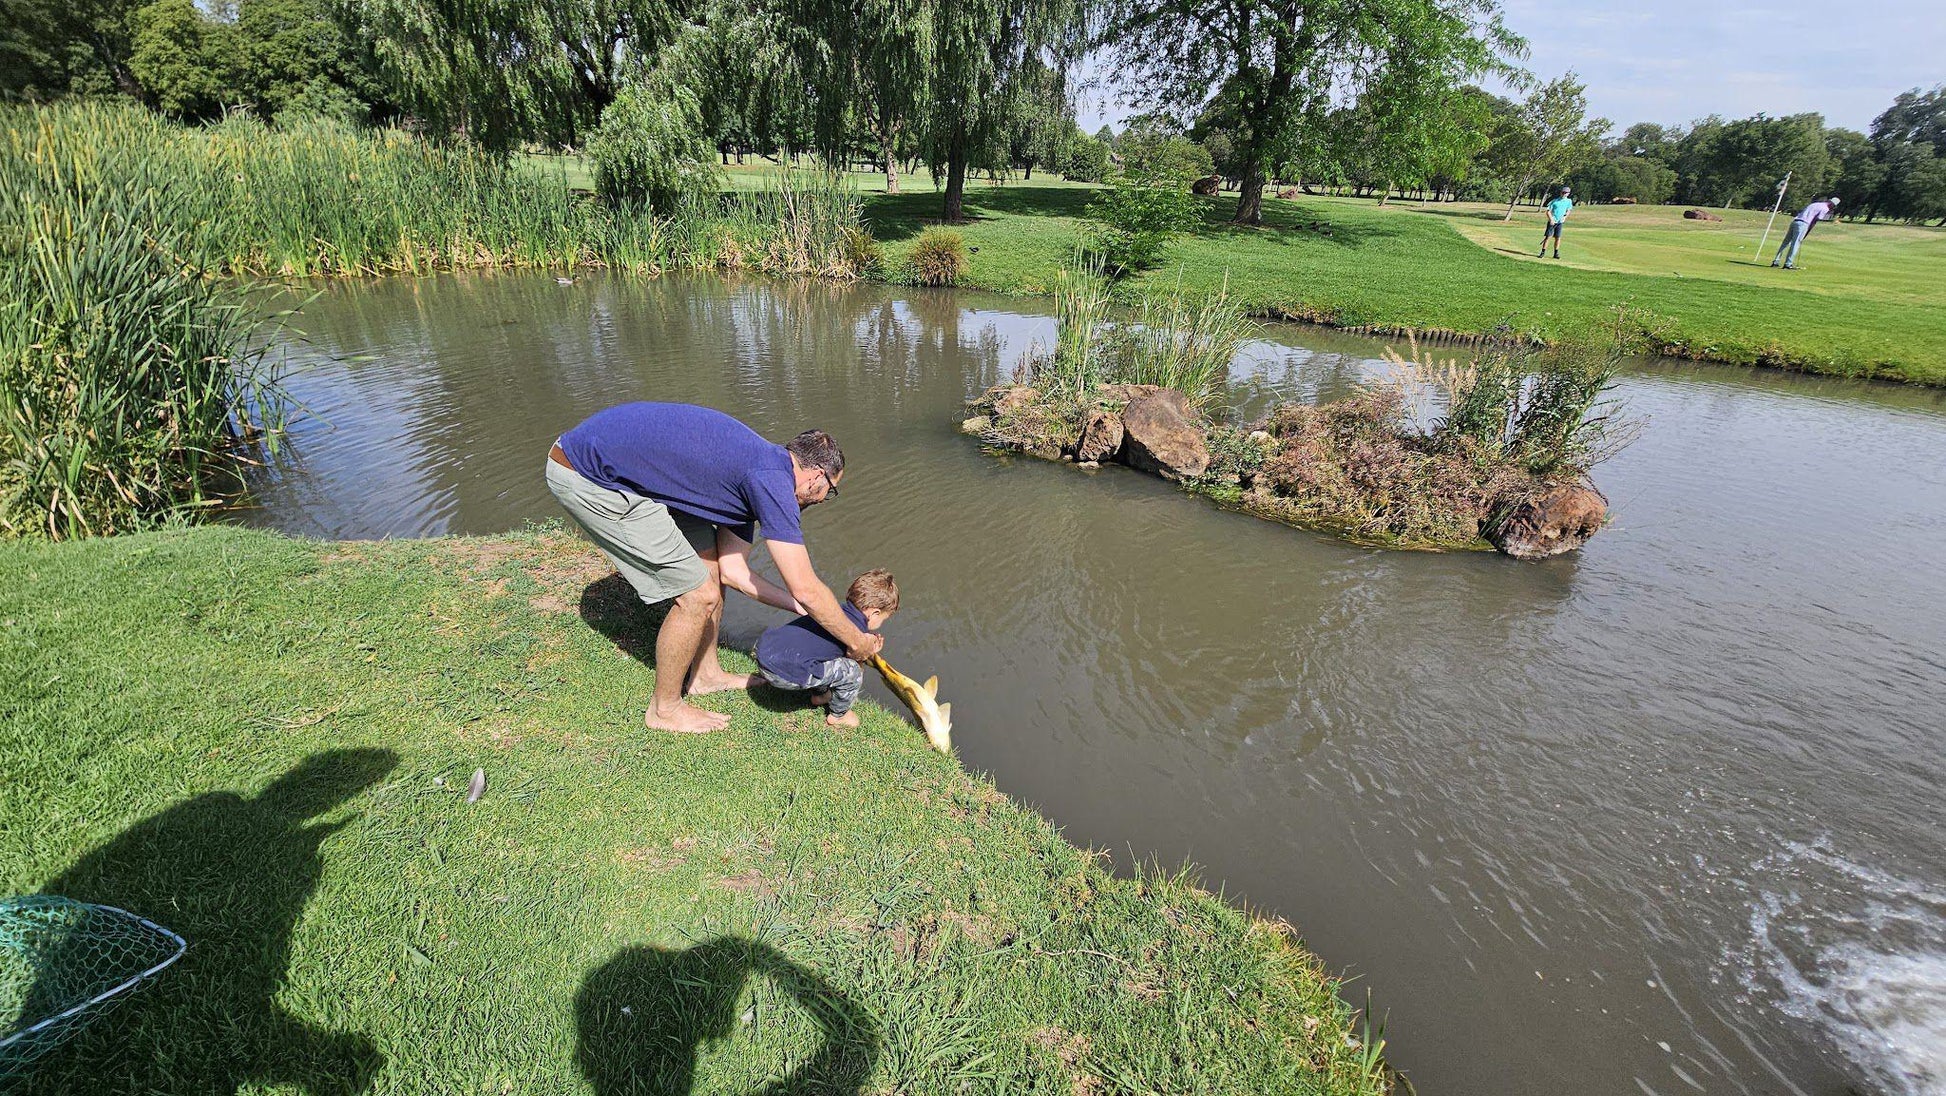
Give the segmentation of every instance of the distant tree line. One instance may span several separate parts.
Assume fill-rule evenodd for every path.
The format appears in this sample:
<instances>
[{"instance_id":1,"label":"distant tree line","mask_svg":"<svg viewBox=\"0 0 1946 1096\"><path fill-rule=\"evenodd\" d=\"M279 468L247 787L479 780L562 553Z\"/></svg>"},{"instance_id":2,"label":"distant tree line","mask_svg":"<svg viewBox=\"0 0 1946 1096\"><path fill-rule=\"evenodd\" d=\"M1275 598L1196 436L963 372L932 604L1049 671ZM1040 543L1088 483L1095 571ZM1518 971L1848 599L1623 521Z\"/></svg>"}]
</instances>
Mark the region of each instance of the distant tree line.
<instances>
[{"instance_id":1,"label":"distant tree line","mask_svg":"<svg viewBox=\"0 0 1946 1096\"><path fill-rule=\"evenodd\" d=\"M1827 126L1819 113L1729 120L1712 115L1683 128L1638 122L1604 144L1600 154L1566 177L1578 194L1598 203L1622 196L1640 201L1767 209L1775 199L1777 184L1790 173L1789 204L1835 193L1846 216L1911 222L1946 221L1946 85L1926 92L1916 89L1901 94L1872 122L1869 133Z\"/></svg>"},{"instance_id":2,"label":"distant tree line","mask_svg":"<svg viewBox=\"0 0 1946 1096\"><path fill-rule=\"evenodd\" d=\"M1903 93L1864 133L1825 126L1819 114L1700 120L1685 127L1638 123L1613 136L1609 120L1587 117L1585 87L1571 74L1541 82L1520 69L1527 45L1503 26L1496 0L1265 0L1241 6L1215 0L480 0L463 6L444 0L0 0L0 99L33 102L72 96L131 95L184 122L212 121L232 111L411 126L433 139L466 141L502 154L522 147L607 149L630 200L673 201L681 180L707 185L706 157L725 162L813 153L826 163L883 171L888 191L923 164L945 183L944 218L960 220L967 177L1058 172L1079 180L1182 187L1191 175L1216 175L1236 195L1234 221L1259 222L1266 189L1294 186L1391 199L1531 201L1565 181L1581 199L1765 207L1788 170L1793 197L1836 192L1849 216L1910 221L1946 219L1946 87ZM1096 50L1120 99L1142 111L1120 133L1078 129L1071 75L1085 52ZM1519 97L1491 95L1478 85L1497 76Z\"/></svg>"}]
</instances>

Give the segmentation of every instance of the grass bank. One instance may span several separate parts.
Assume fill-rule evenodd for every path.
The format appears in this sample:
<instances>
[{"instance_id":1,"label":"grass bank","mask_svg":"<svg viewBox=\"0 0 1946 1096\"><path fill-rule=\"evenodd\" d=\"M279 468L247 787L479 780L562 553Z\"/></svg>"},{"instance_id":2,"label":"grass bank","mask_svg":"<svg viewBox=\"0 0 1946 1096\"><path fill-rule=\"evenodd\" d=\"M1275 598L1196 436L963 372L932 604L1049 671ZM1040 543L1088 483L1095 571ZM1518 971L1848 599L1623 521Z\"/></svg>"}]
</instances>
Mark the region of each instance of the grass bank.
<instances>
[{"instance_id":1,"label":"grass bank","mask_svg":"<svg viewBox=\"0 0 1946 1096\"><path fill-rule=\"evenodd\" d=\"M700 737L650 735L639 727L653 624L582 543L557 533L341 546L218 527L0 548L0 894L50 889L151 915L190 939L189 955L155 986L50 1059L27 1091L200 1093L256 1085L396 1094L818 1091L1363 1093L1378 1091L1335 985L1281 926L1251 918L1175 876L1117 879L1038 817L927 749L911 725L867 705L860 730L834 733L767 694L710 700L736 717L729 731ZM477 766L489 790L469 807L463 789Z\"/></svg>"},{"instance_id":2,"label":"grass bank","mask_svg":"<svg viewBox=\"0 0 1946 1096\"><path fill-rule=\"evenodd\" d=\"M1534 259L1541 215L1523 210L1508 227L1486 206L1431 206L1326 197L1265 200L1265 226L1247 229L1225 224L1235 198L1209 198L1207 224L1178 242L1164 266L1129 281L1123 291L1133 296L1178 287L1209 292L1227 284L1229 293L1258 314L1345 326L1489 333L1502 325L1546 337L1601 316L1618 303L1666 320L1658 350L1675 356L1946 385L1946 308L1937 286L1946 283L1946 231L1875 225L1821 226L1807 245L1804 270L1784 272L1751 263L1762 215L1731 211L1721 223L1684 221L1679 207L1587 208L1575 212L1564 261ZM968 186L969 223L961 229L973 253L966 284L1006 293L1049 294L1080 239L1091 189L1063 183L1015 183L1002 187ZM913 237L939 215L937 195L918 189L895 196L871 195L866 219L887 249L887 270L897 270Z\"/></svg>"}]
</instances>

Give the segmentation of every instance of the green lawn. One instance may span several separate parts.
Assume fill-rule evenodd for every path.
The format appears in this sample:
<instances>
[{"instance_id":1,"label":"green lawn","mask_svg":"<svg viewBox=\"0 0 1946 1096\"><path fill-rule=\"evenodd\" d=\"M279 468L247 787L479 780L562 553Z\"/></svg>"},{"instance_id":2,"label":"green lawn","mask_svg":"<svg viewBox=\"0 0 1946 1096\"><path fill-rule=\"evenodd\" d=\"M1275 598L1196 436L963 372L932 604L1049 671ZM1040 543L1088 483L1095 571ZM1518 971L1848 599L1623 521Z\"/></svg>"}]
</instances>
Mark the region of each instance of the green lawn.
<instances>
[{"instance_id":1,"label":"green lawn","mask_svg":"<svg viewBox=\"0 0 1946 1096\"><path fill-rule=\"evenodd\" d=\"M1401 326L1485 333L1502 324L1545 335L1576 318L1598 316L1619 302L1652 312L1667 322L1667 351L1701 358L1946 384L1946 292L1946 231L1848 224L1814 234L1802 272L1744 268L1725 258L1716 278L1690 273L1683 268L1709 269L1711 254L1675 210L1663 207L1667 226L1649 220L1645 209L1611 229L1604 223L1607 210L1593 210L1569 245L1588 247L1588 263L1538 261L1515 245L1540 231L1533 211L1517 214L1512 228L1478 219L1482 208L1460 211L1329 197L1268 200L1265 227L1245 230L1224 223L1234 197L1211 198L1207 227L1178 243L1166 265L1135 280L1134 289L1228 287L1257 311L1353 326ZM1088 195L1082 188L1017 186L968 190L972 284L1005 292L1044 293L1077 243ZM919 226L937 218L936 196L926 193L870 199L867 212L895 264ZM1598 259L1618 267L1649 250L1658 234L1685 243L1683 266L1666 275L1596 268ZM1708 236L1716 249L1734 248L1735 236L1719 231Z\"/></svg>"},{"instance_id":2,"label":"green lawn","mask_svg":"<svg viewBox=\"0 0 1946 1096\"><path fill-rule=\"evenodd\" d=\"M154 986L47 1060L25 1091L414 1093L1107 1092L1366 1093L1347 1011L1314 961L1278 926L1255 919L1176 878L1117 879L1035 815L927 749L910 724L866 705L860 730L836 733L772 693L709 699L736 717L729 731L691 738L642 731L653 621L581 542L557 533L337 546L215 526L61 545L0 544L0 893L53 892L123 906L181 931L191 951ZM463 789L476 766L489 776L485 797L468 806Z\"/></svg>"},{"instance_id":3,"label":"green lawn","mask_svg":"<svg viewBox=\"0 0 1946 1096\"><path fill-rule=\"evenodd\" d=\"M1582 206L1573 214L1563 260L1535 258L1543 215L1526 207L1505 223L1501 205L1435 204L1317 196L1266 200L1266 226L1244 230L1227 225L1236 197L1227 193L1208 200L1206 228L1180 241L1165 266L1134 280L1131 291L1180 285L1199 290L1224 285L1260 313L1353 326L1439 328L1476 334L1504 325L1545 336L1571 321L1600 316L1619 302L1653 313L1663 323L1667 353L1705 359L1946 385L1946 243L1946 229L1846 223L1820 225L1805 246L1800 271L1771 270L1767 264L1784 225L1782 217L1760 261L1755 254L1766 213L1722 210L1723 222L1687 222L1677 206ZM966 238L974 253L968 285L1009 293L1046 294L1081 239L1093 187L1038 175L1034 180L968 181ZM895 279L911 238L941 215L936 181L924 172L902 179L901 195L884 195L882 175L854 171L874 234L887 245L888 275ZM767 186L781 167L753 157L750 164L727 171L733 190ZM586 171L575 158L534 158L530 162L573 178Z\"/></svg>"}]
</instances>

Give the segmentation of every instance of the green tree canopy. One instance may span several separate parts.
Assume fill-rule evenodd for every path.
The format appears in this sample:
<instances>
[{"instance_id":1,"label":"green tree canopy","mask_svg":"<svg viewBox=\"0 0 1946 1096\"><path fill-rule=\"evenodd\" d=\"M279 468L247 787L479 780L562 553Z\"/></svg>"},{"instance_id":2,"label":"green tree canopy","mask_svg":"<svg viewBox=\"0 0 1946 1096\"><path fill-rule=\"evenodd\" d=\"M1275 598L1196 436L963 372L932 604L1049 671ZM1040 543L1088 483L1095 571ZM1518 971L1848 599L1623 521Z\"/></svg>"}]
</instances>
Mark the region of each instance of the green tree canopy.
<instances>
[{"instance_id":1,"label":"green tree canopy","mask_svg":"<svg viewBox=\"0 0 1946 1096\"><path fill-rule=\"evenodd\" d=\"M1099 41L1110 52L1112 78L1132 100L1185 119L1203 116L1213 97L1221 101L1220 119L1231 132L1243 174L1235 222L1260 224L1263 186L1277 165L1302 160L1307 139L1316 143L1318 127L1333 103L1353 101L1387 69L1472 75L1503 67L1525 44L1503 26L1495 0L1269 0L1251 5L1219 0L1111 0Z\"/></svg>"},{"instance_id":2,"label":"green tree canopy","mask_svg":"<svg viewBox=\"0 0 1946 1096\"><path fill-rule=\"evenodd\" d=\"M449 0L347 0L359 25L375 43L386 73L413 113L436 128L502 151L524 135L571 143L596 122L631 73L651 68L693 13L692 0L486 0L464 4Z\"/></svg>"},{"instance_id":3,"label":"green tree canopy","mask_svg":"<svg viewBox=\"0 0 1946 1096\"><path fill-rule=\"evenodd\" d=\"M134 15L148 0L0 0L0 100L45 101L71 94L102 94L116 92L136 97L142 92L129 65L135 38Z\"/></svg>"},{"instance_id":4,"label":"green tree canopy","mask_svg":"<svg viewBox=\"0 0 1946 1096\"><path fill-rule=\"evenodd\" d=\"M376 60L369 45L359 44L340 20L332 0L240 0L234 26L237 100L252 104L266 119L287 112L363 117L375 107L387 114L388 92L377 73Z\"/></svg>"},{"instance_id":5,"label":"green tree canopy","mask_svg":"<svg viewBox=\"0 0 1946 1096\"><path fill-rule=\"evenodd\" d=\"M132 22L134 34L128 67L142 89L144 100L163 113L185 120L205 120L221 116L227 93L235 90L235 45L232 26L206 18L191 0L157 0L135 13Z\"/></svg>"},{"instance_id":6,"label":"green tree canopy","mask_svg":"<svg viewBox=\"0 0 1946 1096\"><path fill-rule=\"evenodd\" d=\"M1940 85L1927 92L1922 92L1916 88L1898 95L1892 106L1875 118L1871 128L1871 139L1882 148L1902 144L1927 144L1937 153L1946 156L1946 85Z\"/></svg>"},{"instance_id":7,"label":"green tree canopy","mask_svg":"<svg viewBox=\"0 0 1946 1096\"><path fill-rule=\"evenodd\" d=\"M1585 87L1571 72L1534 89L1527 98L1499 118L1484 159L1507 189L1508 207L1505 219L1511 220L1516 204L1538 184L1568 176L1578 167L1601 156L1601 137L1612 124L1605 118L1586 119Z\"/></svg>"}]
</instances>

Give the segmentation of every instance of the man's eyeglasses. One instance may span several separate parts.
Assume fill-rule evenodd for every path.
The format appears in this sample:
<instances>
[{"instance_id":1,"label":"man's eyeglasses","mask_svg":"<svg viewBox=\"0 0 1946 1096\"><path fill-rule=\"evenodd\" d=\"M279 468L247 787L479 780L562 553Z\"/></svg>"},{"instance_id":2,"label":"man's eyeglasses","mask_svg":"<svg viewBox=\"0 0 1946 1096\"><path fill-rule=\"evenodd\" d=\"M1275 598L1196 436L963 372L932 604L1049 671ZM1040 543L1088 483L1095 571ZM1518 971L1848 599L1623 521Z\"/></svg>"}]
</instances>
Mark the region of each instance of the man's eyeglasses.
<instances>
[{"instance_id":1,"label":"man's eyeglasses","mask_svg":"<svg viewBox=\"0 0 1946 1096\"><path fill-rule=\"evenodd\" d=\"M824 477L827 484L827 492L824 499L836 499L839 495L839 490L829 474L824 469L820 468L820 474Z\"/></svg>"}]
</instances>

